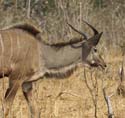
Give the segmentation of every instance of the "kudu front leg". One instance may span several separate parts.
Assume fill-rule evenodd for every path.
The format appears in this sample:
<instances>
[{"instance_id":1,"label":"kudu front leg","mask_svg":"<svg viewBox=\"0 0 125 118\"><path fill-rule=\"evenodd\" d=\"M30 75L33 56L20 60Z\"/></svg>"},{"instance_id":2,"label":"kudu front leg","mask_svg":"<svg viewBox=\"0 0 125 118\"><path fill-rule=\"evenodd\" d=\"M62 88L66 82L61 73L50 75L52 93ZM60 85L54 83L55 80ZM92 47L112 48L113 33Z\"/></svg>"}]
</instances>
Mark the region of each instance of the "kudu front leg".
<instances>
[{"instance_id":1,"label":"kudu front leg","mask_svg":"<svg viewBox=\"0 0 125 118\"><path fill-rule=\"evenodd\" d=\"M32 96L32 83L38 81L40 78L41 80L46 73L48 71L45 69L41 69L41 70L37 72L32 76L31 75L30 79L26 80L27 81L22 84L22 89L23 93L28 105L30 112L30 117L33 118L40 118L40 115L39 110L37 106L38 106L36 102L37 101L33 99Z\"/></svg>"},{"instance_id":2,"label":"kudu front leg","mask_svg":"<svg viewBox=\"0 0 125 118\"><path fill-rule=\"evenodd\" d=\"M30 118L40 118L40 115L39 110L37 106L38 106L36 102L37 101L33 99L32 94L32 82L24 82L22 85L22 87L23 93L28 105L30 112Z\"/></svg>"},{"instance_id":3,"label":"kudu front leg","mask_svg":"<svg viewBox=\"0 0 125 118\"><path fill-rule=\"evenodd\" d=\"M9 117L9 112L11 109L11 107L13 103L15 96L19 87L19 83L18 80L11 80L11 77L9 81L10 81L10 83L9 88L7 90L5 94L4 103L4 116L5 118Z\"/></svg>"}]
</instances>

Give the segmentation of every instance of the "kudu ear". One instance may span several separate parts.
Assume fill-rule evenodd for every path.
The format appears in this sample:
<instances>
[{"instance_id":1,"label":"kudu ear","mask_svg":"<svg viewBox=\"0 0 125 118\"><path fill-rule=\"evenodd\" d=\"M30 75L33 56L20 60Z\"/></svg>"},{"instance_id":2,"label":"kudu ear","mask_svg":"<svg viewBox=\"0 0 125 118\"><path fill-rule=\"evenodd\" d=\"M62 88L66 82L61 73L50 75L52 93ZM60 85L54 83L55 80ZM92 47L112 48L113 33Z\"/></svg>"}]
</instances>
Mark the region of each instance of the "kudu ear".
<instances>
[{"instance_id":1,"label":"kudu ear","mask_svg":"<svg viewBox=\"0 0 125 118\"><path fill-rule=\"evenodd\" d=\"M88 40L89 45L94 46L96 46L98 43L103 33L103 32L100 33L95 35L89 39Z\"/></svg>"},{"instance_id":2,"label":"kudu ear","mask_svg":"<svg viewBox=\"0 0 125 118\"><path fill-rule=\"evenodd\" d=\"M94 36L89 39L88 40L89 45L92 46L96 46L98 43L101 37L103 32L99 33L94 27L84 20L82 21L87 24L92 30L94 34Z\"/></svg>"},{"instance_id":3,"label":"kudu ear","mask_svg":"<svg viewBox=\"0 0 125 118\"><path fill-rule=\"evenodd\" d=\"M99 34L98 32L94 27L84 20L82 21L85 23L93 30L94 34L94 35Z\"/></svg>"},{"instance_id":4,"label":"kudu ear","mask_svg":"<svg viewBox=\"0 0 125 118\"><path fill-rule=\"evenodd\" d=\"M67 22L67 23L71 29L72 29L76 32L83 36L86 41L88 39L85 33L82 32L73 27L72 25Z\"/></svg>"}]
</instances>

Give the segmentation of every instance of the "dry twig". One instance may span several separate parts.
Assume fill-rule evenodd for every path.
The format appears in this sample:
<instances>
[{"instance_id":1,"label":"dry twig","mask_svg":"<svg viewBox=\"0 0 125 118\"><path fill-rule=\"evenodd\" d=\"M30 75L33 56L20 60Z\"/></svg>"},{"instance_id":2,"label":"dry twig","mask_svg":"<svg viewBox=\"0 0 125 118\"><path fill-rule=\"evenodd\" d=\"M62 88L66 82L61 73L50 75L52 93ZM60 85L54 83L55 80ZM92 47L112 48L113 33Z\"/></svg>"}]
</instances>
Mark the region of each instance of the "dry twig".
<instances>
[{"instance_id":1,"label":"dry twig","mask_svg":"<svg viewBox=\"0 0 125 118\"><path fill-rule=\"evenodd\" d=\"M105 101L107 105L108 113L108 118L114 118L113 110L112 107L110 98L115 94L112 94L109 96L106 95L106 93L104 85L104 80L102 80L102 84L103 88L102 87L103 93L103 94Z\"/></svg>"}]
</instances>

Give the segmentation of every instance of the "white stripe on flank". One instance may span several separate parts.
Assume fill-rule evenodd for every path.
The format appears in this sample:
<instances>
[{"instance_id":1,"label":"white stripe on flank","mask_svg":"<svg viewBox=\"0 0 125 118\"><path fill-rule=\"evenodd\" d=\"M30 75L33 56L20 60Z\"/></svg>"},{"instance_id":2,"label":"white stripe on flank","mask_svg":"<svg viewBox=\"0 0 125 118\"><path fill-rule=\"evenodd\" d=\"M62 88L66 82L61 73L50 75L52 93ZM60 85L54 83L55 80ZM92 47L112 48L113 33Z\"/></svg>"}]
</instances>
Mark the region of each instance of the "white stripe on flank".
<instances>
[{"instance_id":1,"label":"white stripe on flank","mask_svg":"<svg viewBox=\"0 0 125 118\"><path fill-rule=\"evenodd\" d=\"M0 40L2 51L2 57L4 53L4 47L2 35L0 33Z\"/></svg>"},{"instance_id":2,"label":"white stripe on flank","mask_svg":"<svg viewBox=\"0 0 125 118\"><path fill-rule=\"evenodd\" d=\"M18 49L17 54L18 58L20 54L20 44L19 35L18 37L19 33L18 35L16 30L17 42L17 47Z\"/></svg>"},{"instance_id":3,"label":"white stripe on flank","mask_svg":"<svg viewBox=\"0 0 125 118\"><path fill-rule=\"evenodd\" d=\"M2 35L0 33L0 39L1 49L0 62L0 67L3 67L4 65L4 58L3 60L4 54L4 47Z\"/></svg>"},{"instance_id":4,"label":"white stripe on flank","mask_svg":"<svg viewBox=\"0 0 125 118\"><path fill-rule=\"evenodd\" d=\"M40 64L41 60L41 56L40 49L40 45L41 44L37 43L37 47L38 55L38 59L39 63L38 61L39 67L39 68L42 67L41 62Z\"/></svg>"},{"instance_id":5,"label":"white stripe on flank","mask_svg":"<svg viewBox=\"0 0 125 118\"><path fill-rule=\"evenodd\" d=\"M10 34L11 33L8 33L9 37L8 37L10 40L10 46L11 44L10 49L10 56L9 60L11 63L11 60L13 56L13 43L12 38Z\"/></svg>"}]
</instances>

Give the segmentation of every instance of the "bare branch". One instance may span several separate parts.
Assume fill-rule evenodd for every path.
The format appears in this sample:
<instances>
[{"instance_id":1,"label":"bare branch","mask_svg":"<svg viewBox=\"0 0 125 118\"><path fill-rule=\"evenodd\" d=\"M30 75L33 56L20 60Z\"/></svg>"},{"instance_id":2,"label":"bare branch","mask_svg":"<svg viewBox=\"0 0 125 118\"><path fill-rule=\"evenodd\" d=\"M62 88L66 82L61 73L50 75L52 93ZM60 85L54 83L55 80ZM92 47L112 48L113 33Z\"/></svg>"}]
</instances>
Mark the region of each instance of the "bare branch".
<instances>
[{"instance_id":1,"label":"bare branch","mask_svg":"<svg viewBox=\"0 0 125 118\"><path fill-rule=\"evenodd\" d=\"M92 89L90 86L87 81L87 78L85 68L84 69L84 76L86 85L89 90L89 91L91 95L94 106L95 110L94 114L95 118L97 118L97 108L98 94L98 84L96 76L95 79L95 83L93 77L91 76L93 75L91 70L91 72L90 74L92 75L90 75L91 77L90 76L92 84Z\"/></svg>"},{"instance_id":2,"label":"bare branch","mask_svg":"<svg viewBox=\"0 0 125 118\"><path fill-rule=\"evenodd\" d=\"M111 97L115 94L112 94L109 96L106 95L105 88L103 86L103 92L104 98L106 102L108 110L108 118L114 118L113 116L113 114L114 116L113 111L111 103L110 98Z\"/></svg>"},{"instance_id":3,"label":"bare branch","mask_svg":"<svg viewBox=\"0 0 125 118\"><path fill-rule=\"evenodd\" d=\"M31 6L31 0L28 0L28 5L27 14L27 18L30 18Z\"/></svg>"},{"instance_id":4,"label":"bare branch","mask_svg":"<svg viewBox=\"0 0 125 118\"><path fill-rule=\"evenodd\" d=\"M57 98L64 94L68 94L79 98L83 99L81 96L76 94L69 91L62 91L55 97Z\"/></svg>"}]
</instances>

